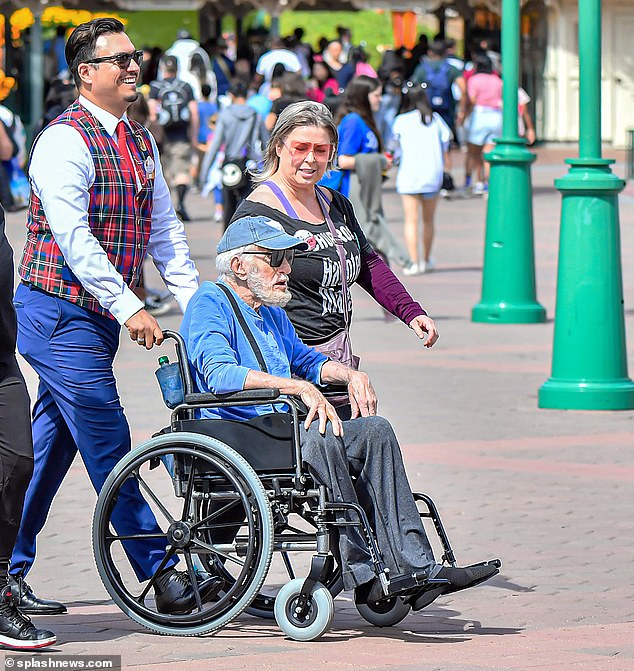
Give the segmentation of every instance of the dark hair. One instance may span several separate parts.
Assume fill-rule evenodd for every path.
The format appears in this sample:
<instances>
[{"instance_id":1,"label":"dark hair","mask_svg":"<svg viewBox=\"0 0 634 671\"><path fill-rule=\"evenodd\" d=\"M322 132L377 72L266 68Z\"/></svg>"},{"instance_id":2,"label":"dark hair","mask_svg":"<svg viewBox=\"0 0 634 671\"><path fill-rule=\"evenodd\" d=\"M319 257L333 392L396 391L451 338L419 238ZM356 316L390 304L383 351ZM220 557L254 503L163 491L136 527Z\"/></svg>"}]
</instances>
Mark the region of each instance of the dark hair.
<instances>
[{"instance_id":1,"label":"dark hair","mask_svg":"<svg viewBox=\"0 0 634 671\"><path fill-rule=\"evenodd\" d=\"M475 68L475 73L493 74L493 65L491 59L483 52L476 52L473 56L473 61Z\"/></svg>"},{"instance_id":2,"label":"dark hair","mask_svg":"<svg viewBox=\"0 0 634 671\"><path fill-rule=\"evenodd\" d=\"M276 79L280 79L287 71L283 63L278 62L274 66L271 75L271 80Z\"/></svg>"},{"instance_id":3,"label":"dark hair","mask_svg":"<svg viewBox=\"0 0 634 671\"><path fill-rule=\"evenodd\" d=\"M233 96L237 98L246 98L248 91L248 87L246 83L239 79L234 79L231 83L230 87L228 92Z\"/></svg>"},{"instance_id":4,"label":"dark hair","mask_svg":"<svg viewBox=\"0 0 634 671\"><path fill-rule=\"evenodd\" d=\"M290 72L286 72L281 78L281 88L284 96L298 98L306 98L306 83L301 73L297 72L294 73Z\"/></svg>"},{"instance_id":5,"label":"dark hair","mask_svg":"<svg viewBox=\"0 0 634 671\"><path fill-rule=\"evenodd\" d=\"M429 47L429 52L435 56L441 58L446 55L446 45L444 40L439 39L435 39Z\"/></svg>"},{"instance_id":6,"label":"dark hair","mask_svg":"<svg viewBox=\"0 0 634 671\"><path fill-rule=\"evenodd\" d=\"M212 90L210 85L206 83L205 83L201 85L201 95L205 98L209 97L211 94L211 90Z\"/></svg>"},{"instance_id":7,"label":"dark hair","mask_svg":"<svg viewBox=\"0 0 634 671\"><path fill-rule=\"evenodd\" d=\"M432 122L433 111L426 93L426 84L414 84L411 82L407 82L407 85L403 87L399 113L402 114L409 112L415 109L419 111L421 117L421 121L424 125L428 125Z\"/></svg>"},{"instance_id":8,"label":"dark hair","mask_svg":"<svg viewBox=\"0 0 634 671\"><path fill-rule=\"evenodd\" d=\"M78 68L81 63L86 63L95 57L96 42L101 35L125 32L125 27L119 20L112 18L97 18L77 26L71 34L65 46L65 55L69 70L77 87L80 88L82 82L78 74Z\"/></svg>"},{"instance_id":9,"label":"dark hair","mask_svg":"<svg viewBox=\"0 0 634 671\"><path fill-rule=\"evenodd\" d=\"M323 67L326 71L326 77L321 81L315 77L320 87L327 81L330 79L334 79L334 74L331 67L322 59L315 59L313 63L313 68L318 65Z\"/></svg>"},{"instance_id":10,"label":"dark hair","mask_svg":"<svg viewBox=\"0 0 634 671\"><path fill-rule=\"evenodd\" d=\"M201 87L205 83L207 82L208 76L206 65L202 55L196 52L191 55L189 67L190 71L197 79Z\"/></svg>"},{"instance_id":11,"label":"dark hair","mask_svg":"<svg viewBox=\"0 0 634 671\"><path fill-rule=\"evenodd\" d=\"M382 151L382 140L381 135L376 125L369 100L369 94L381 86L380 80L376 78L364 75L360 75L352 79L346 88L343 95L343 99L337 113L337 123L339 123L343 117L350 113L355 112L365 121L377 138L379 146L379 152Z\"/></svg>"},{"instance_id":12,"label":"dark hair","mask_svg":"<svg viewBox=\"0 0 634 671\"><path fill-rule=\"evenodd\" d=\"M163 57L163 64L165 72L176 74L178 71L178 60L176 56L172 55L167 55Z\"/></svg>"},{"instance_id":13,"label":"dark hair","mask_svg":"<svg viewBox=\"0 0 634 671\"><path fill-rule=\"evenodd\" d=\"M368 57L366 51L362 47L359 46L350 48L349 56L348 60L354 65L358 64L359 62L366 63Z\"/></svg>"},{"instance_id":14,"label":"dark hair","mask_svg":"<svg viewBox=\"0 0 634 671\"><path fill-rule=\"evenodd\" d=\"M323 36L319 38L318 43L318 49L320 53L324 51L328 45L330 41L327 37Z\"/></svg>"}]
</instances>

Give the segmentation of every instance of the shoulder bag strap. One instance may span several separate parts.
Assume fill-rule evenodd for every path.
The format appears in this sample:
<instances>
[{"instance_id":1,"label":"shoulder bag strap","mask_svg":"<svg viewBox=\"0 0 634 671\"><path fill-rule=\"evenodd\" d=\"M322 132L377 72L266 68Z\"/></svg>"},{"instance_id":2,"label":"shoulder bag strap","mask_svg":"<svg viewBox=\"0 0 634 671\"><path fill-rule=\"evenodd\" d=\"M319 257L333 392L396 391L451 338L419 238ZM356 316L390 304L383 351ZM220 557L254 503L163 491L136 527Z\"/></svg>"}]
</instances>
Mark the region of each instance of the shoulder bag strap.
<instances>
[{"instance_id":1,"label":"shoulder bag strap","mask_svg":"<svg viewBox=\"0 0 634 671\"><path fill-rule=\"evenodd\" d=\"M230 289L221 283L215 284L225 293L240 325L254 353L259 365L261 371L267 373L268 371L265 360L252 332L247 323L243 315L237 302Z\"/></svg>"},{"instance_id":2,"label":"shoulder bag strap","mask_svg":"<svg viewBox=\"0 0 634 671\"><path fill-rule=\"evenodd\" d=\"M335 243L339 257L341 267L342 289L342 299L345 325L348 332L350 325L350 318L348 306L347 264L346 264L345 251L341 237L333 222L328 209L330 202L320 187L315 187L317 198L326 221L327 225Z\"/></svg>"}]
</instances>

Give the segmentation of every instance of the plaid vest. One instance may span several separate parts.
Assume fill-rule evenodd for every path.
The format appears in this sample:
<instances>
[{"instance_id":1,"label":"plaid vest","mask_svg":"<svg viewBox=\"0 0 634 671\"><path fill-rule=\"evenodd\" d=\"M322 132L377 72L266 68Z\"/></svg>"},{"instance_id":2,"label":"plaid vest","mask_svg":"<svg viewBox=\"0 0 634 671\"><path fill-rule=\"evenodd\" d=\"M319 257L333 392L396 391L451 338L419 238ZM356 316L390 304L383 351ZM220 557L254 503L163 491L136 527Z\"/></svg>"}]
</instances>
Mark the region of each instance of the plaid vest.
<instances>
[{"instance_id":1,"label":"plaid vest","mask_svg":"<svg viewBox=\"0 0 634 671\"><path fill-rule=\"evenodd\" d=\"M131 289L138 285L150 233L153 198L154 174L146 175L144 162L152 156L148 130L134 121L130 120L134 135L127 133L128 151L133 160L142 184L141 189L137 191L135 177L126 169L116 144L96 118L76 101L50 124L68 124L79 131L89 150L95 166L95 180L90 190L88 221L91 232L105 251L110 261ZM22 280L44 291L106 316L114 318L82 285L67 265L51 231L40 199L32 192L30 200L27 224L27 239L18 271ZM55 170L55 157L51 157L51 169Z\"/></svg>"}]
</instances>

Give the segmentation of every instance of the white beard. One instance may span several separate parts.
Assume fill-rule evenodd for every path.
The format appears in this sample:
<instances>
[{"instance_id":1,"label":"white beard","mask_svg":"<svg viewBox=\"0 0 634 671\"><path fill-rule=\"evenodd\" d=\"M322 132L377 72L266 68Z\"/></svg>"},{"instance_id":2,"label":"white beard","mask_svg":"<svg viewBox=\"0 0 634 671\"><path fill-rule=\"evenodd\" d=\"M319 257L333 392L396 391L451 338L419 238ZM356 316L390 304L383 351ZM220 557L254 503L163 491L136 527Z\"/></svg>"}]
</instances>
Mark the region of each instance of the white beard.
<instances>
[{"instance_id":1,"label":"white beard","mask_svg":"<svg viewBox=\"0 0 634 671\"><path fill-rule=\"evenodd\" d=\"M252 268L248 271L247 280L247 285L257 300L257 301L266 306L274 306L285 307L290 300L292 296L291 292L287 290L283 292L275 291L272 286L267 286L264 281L260 278L260 274L256 268Z\"/></svg>"}]
</instances>

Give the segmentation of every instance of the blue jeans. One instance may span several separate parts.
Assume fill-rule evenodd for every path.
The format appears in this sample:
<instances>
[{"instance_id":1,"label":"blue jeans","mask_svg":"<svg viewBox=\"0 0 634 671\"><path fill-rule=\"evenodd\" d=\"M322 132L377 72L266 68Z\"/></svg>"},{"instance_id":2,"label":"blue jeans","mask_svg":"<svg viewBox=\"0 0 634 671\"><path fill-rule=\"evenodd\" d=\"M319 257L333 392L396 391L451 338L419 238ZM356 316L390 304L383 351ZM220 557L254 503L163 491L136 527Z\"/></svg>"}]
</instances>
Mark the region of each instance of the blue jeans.
<instances>
[{"instance_id":1,"label":"blue jeans","mask_svg":"<svg viewBox=\"0 0 634 671\"><path fill-rule=\"evenodd\" d=\"M130 432L117 391L112 365L118 348L120 328L116 321L21 283L16 292L14 302L18 319L18 350L39 375L40 380L37 399L33 408L34 473L27 490L20 527L11 562L10 573L26 575L35 560L37 535L43 527L53 500L78 450L83 460L94 488L99 492L113 467L130 449ZM122 488L112 516L114 526L120 535L160 533L155 517L140 493L136 481L128 480ZM124 548L139 581L149 580L165 555L165 539L125 541Z\"/></svg>"}]
</instances>

